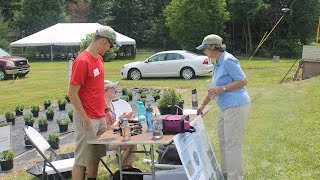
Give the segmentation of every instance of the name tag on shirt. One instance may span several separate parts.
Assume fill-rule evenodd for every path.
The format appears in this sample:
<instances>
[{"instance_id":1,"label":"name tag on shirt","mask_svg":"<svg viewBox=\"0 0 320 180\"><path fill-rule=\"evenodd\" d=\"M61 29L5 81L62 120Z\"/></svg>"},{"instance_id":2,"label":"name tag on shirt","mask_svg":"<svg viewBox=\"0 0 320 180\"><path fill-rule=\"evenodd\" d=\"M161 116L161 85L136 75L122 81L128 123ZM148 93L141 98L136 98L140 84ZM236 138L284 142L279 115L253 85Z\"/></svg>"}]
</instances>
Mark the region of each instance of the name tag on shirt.
<instances>
[{"instance_id":1,"label":"name tag on shirt","mask_svg":"<svg viewBox=\"0 0 320 180\"><path fill-rule=\"evenodd\" d=\"M93 71L94 77L98 76L100 73L98 68L95 68Z\"/></svg>"}]
</instances>

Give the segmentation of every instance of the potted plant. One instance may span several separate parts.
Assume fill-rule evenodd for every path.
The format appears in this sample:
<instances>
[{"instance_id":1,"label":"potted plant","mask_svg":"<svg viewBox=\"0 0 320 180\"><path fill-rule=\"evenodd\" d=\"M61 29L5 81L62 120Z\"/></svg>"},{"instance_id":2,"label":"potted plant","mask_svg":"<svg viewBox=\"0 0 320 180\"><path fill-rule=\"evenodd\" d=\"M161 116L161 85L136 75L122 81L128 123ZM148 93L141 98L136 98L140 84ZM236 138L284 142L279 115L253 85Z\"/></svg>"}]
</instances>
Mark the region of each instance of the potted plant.
<instances>
[{"instance_id":1,"label":"potted plant","mask_svg":"<svg viewBox=\"0 0 320 180\"><path fill-rule=\"evenodd\" d=\"M13 164L14 154L13 150L7 150L9 151L5 151L4 150L3 155L0 161L1 161L0 164L1 162L1 167L2 171L7 171L13 169Z\"/></svg>"},{"instance_id":2,"label":"potted plant","mask_svg":"<svg viewBox=\"0 0 320 180\"><path fill-rule=\"evenodd\" d=\"M132 90L129 90L127 94L129 98L129 101L132 101Z\"/></svg>"},{"instance_id":3,"label":"potted plant","mask_svg":"<svg viewBox=\"0 0 320 180\"><path fill-rule=\"evenodd\" d=\"M39 119L38 123L40 132L46 132L47 130L48 124L48 120L45 118L43 117Z\"/></svg>"},{"instance_id":4,"label":"potted plant","mask_svg":"<svg viewBox=\"0 0 320 180\"><path fill-rule=\"evenodd\" d=\"M25 134L24 141L24 143L26 148L30 148L33 147L33 146L31 142Z\"/></svg>"},{"instance_id":5,"label":"potted plant","mask_svg":"<svg viewBox=\"0 0 320 180\"><path fill-rule=\"evenodd\" d=\"M73 117L74 109L70 109L68 113L68 115L70 119L71 122L73 122Z\"/></svg>"},{"instance_id":6,"label":"potted plant","mask_svg":"<svg viewBox=\"0 0 320 180\"><path fill-rule=\"evenodd\" d=\"M16 116L20 116L23 115L23 111L24 107L23 105L17 105L15 109Z\"/></svg>"},{"instance_id":7,"label":"potted plant","mask_svg":"<svg viewBox=\"0 0 320 180\"><path fill-rule=\"evenodd\" d=\"M65 98L68 103L70 103L70 99L69 99L68 95L65 95Z\"/></svg>"},{"instance_id":8,"label":"potted plant","mask_svg":"<svg viewBox=\"0 0 320 180\"><path fill-rule=\"evenodd\" d=\"M31 109L31 111L33 115L33 117L38 117L39 115L39 106L32 106Z\"/></svg>"},{"instance_id":9,"label":"potted plant","mask_svg":"<svg viewBox=\"0 0 320 180\"><path fill-rule=\"evenodd\" d=\"M122 88L122 95L127 95L128 91L127 88Z\"/></svg>"},{"instance_id":10,"label":"potted plant","mask_svg":"<svg viewBox=\"0 0 320 180\"><path fill-rule=\"evenodd\" d=\"M66 105L67 101L66 99L58 99L58 102L59 110L65 110Z\"/></svg>"},{"instance_id":11,"label":"potted plant","mask_svg":"<svg viewBox=\"0 0 320 180\"><path fill-rule=\"evenodd\" d=\"M46 109L51 105L51 101L49 100L45 100L44 103L44 108Z\"/></svg>"},{"instance_id":12,"label":"potted plant","mask_svg":"<svg viewBox=\"0 0 320 180\"><path fill-rule=\"evenodd\" d=\"M32 114L27 114L29 115L25 115L24 117L25 125L27 126L31 126L32 128L35 120Z\"/></svg>"},{"instance_id":13,"label":"potted plant","mask_svg":"<svg viewBox=\"0 0 320 180\"><path fill-rule=\"evenodd\" d=\"M52 121L54 116L54 108L53 107L49 107L46 112L46 116L47 120Z\"/></svg>"},{"instance_id":14,"label":"potted plant","mask_svg":"<svg viewBox=\"0 0 320 180\"><path fill-rule=\"evenodd\" d=\"M177 107L181 101L181 94L176 92L176 90L174 89L165 89L163 94L159 100L158 101L158 107L161 114L177 114Z\"/></svg>"},{"instance_id":15,"label":"potted plant","mask_svg":"<svg viewBox=\"0 0 320 180\"><path fill-rule=\"evenodd\" d=\"M14 124L15 126L15 116L13 112L6 112L5 115L6 120L8 123L11 122L13 126Z\"/></svg>"},{"instance_id":16,"label":"potted plant","mask_svg":"<svg viewBox=\"0 0 320 180\"><path fill-rule=\"evenodd\" d=\"M48 143L50 144L51 148L57 150L55 149L59 149L59 134L57 133L50 133L48 137Z\"/></svg>"},{"instance_id":17,"label":"potted plant","mask_svg":"<svg viewBox=\"0 0 320 180\"><path fill-rule=\"evenodd\" d=\"M155 90L153 91L152 92L152 96L153 96L155 101L158 101L156 100L160 99L160 94Z\"/></svg>"},{"instance_id":18,"label":"potted plant","mask_svg":"<svg viewBox=\"0 0 320 180\"><path fill-rule=\"evenodd\" d=\"M70 120L68 119L57 119L56 121L59 126L59 128L60 132L64 132L68 131L68 125L70 122Z\"/></svg>"}]
</instances>

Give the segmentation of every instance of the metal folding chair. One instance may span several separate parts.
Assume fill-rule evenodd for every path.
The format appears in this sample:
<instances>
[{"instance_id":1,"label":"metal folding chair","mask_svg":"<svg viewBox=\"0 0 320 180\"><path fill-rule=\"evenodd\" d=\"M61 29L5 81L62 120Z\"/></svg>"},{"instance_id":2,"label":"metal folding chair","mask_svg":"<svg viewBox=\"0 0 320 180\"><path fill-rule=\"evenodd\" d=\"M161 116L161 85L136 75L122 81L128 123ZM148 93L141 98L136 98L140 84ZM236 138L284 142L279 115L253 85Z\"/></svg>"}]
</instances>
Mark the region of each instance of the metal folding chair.
<instances>
[{"instance_id":1,"label":"metal folding chair","mask_svg":"<svg viewBox=\"0 0 320 180\"><path fill-rule=\"evenodd\" d=\"M62 175L61 173L64 172L71 171L73 167L74 163L74 158L66 159L61 160L51 161L45 156L44 152L48 150L55 155L58 156L50 146L49 144L43 137L39 132L32 127L28 126L24 127L24 131L26 135L33 145L34 147L44 159L44 163L43 170L42 179L44 179L48 175L57 173L61 179L65 179Z\"/></svg>"}]
</instances>

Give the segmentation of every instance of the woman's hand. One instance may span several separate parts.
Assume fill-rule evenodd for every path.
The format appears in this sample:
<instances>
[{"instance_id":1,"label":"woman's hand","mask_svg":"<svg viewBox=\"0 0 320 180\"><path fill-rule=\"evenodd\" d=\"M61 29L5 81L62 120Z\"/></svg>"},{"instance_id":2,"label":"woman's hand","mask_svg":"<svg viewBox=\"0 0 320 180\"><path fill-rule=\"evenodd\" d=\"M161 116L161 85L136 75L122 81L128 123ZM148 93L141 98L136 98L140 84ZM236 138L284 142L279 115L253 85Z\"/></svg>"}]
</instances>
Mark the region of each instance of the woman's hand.
<instances>
[{"instance_id":1,"label":"woman's hand","mask_svg":"<svg viewBox=\"0 0 320 180\"><path fill-rule=\"evenodd\" d=\"M131 119L131 118L134 114L134 112L128 112L130 113L126 112L122 114L121 114L118 119L127 118L127 119Z\"/></svg>"},{"instance_id":2,"label":"woman's hand","mask_svg":"<svg viewBox=\"0 0 320 180\"><path fill-rule=\"evenodd\" d=\"M208 92L209 96L212 97L217 96L225 91L225 90L224 86L216 86L214 87L209 89Z\"/></svg>"}]
</instances>

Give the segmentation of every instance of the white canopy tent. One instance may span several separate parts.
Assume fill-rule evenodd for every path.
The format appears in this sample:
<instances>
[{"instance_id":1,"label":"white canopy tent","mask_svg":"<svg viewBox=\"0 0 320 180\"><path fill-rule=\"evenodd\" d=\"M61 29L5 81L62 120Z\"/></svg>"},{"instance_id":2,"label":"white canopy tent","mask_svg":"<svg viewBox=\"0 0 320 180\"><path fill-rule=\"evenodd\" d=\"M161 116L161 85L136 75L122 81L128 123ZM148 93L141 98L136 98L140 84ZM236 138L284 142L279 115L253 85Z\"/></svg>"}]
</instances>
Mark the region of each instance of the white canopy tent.
<instances>
[{"instance_id":1,"label":"white canopy tent","mask_svg":"<svg viewBox=\"0 0 320 180\"><path fill-rule=\"evenodd\" d=\"M93 33L102 25L98 23L59 23L33 34L21 39L14 42L10 43L10 47L19 47L42 46L51 46L51 61L52 59L52 46L80 46L81 40L84 39L87 34ZM117 39L122 45L133 45L136 50L136 41L133 39L117 32L116 31Z\"/></svg>"}]
</instances>

